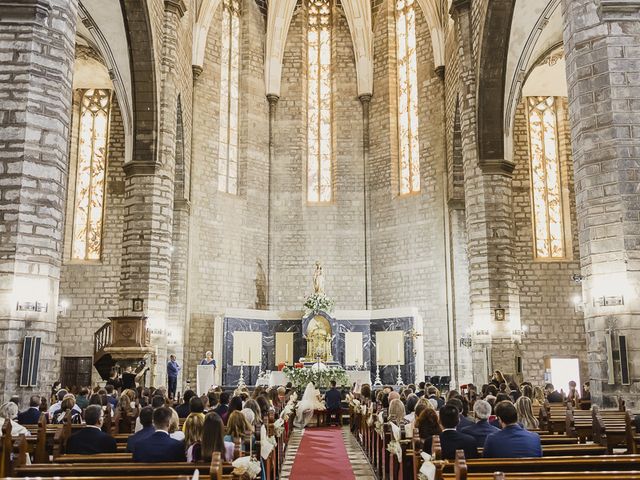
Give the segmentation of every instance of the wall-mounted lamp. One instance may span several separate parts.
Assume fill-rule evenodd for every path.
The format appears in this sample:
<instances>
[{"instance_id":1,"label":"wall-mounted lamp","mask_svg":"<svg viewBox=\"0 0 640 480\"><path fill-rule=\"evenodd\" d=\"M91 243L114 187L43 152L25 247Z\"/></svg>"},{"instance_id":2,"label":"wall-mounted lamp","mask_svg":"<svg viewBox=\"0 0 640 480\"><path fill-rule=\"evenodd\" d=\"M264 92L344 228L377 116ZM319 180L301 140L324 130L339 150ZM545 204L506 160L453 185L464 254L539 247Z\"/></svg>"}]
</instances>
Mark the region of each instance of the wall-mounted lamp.
<instances>
[{"instance_id":1,"label":"wall-mounted lamp","mask_svg":"<svg viewBox=\"0 0 640 480\"><path fill-rule=\"evenodd\" d=\"M33 312L37 312L39 313L48 311L48 303L35 301L35 302L22 301L18 301L16 309L18 311Z\"/></svg>"},{"instance_id":2,"label":"wall-mounted lamp","mask_svg":"<svg viewBox=\"0 0 640 480\"><path fill-rule=\"evenodd\" d=\"M580 274L573 274L571 275L571 279L574 283L578 284L581 284L584 279L584 277Z\"/></svg>"},{"instance_id":3,"label":"wall-mounted lamp","mask_svg":"<svg viewBox=\"0 0 640 480\"><path fill-rule=\"evenodd\" d=\"M466 335L460 337L459 341L459 345L462 347L471 348L473 343L473 342L472 338L470 334L466 334Z\"/></svg>"},{"instance_id":4,"label":"wall-mounted lamp","mask_svg":"<svg viewBox=\"0 0 640 480\"><path fill-rule=\"evenodd\" d=\"M522 325L520 328L516 328L512 329L511 333L512 341L517 344L521 343L523 337L525 337L527 330L528 332L528 328L526 325Z\"/></svg>"},{"instance_id":5,"label":"wall-mounted lamp","mask_svg":"<svg viewBox=\"0 0 640 480\"><path fill-rule=\"evenodd\" d=\"M621 295L617 296L604 296L593 299L593 305L602 307L603 306L619 306L624 305L624 297Z\"/></svg>"}]
</instances>

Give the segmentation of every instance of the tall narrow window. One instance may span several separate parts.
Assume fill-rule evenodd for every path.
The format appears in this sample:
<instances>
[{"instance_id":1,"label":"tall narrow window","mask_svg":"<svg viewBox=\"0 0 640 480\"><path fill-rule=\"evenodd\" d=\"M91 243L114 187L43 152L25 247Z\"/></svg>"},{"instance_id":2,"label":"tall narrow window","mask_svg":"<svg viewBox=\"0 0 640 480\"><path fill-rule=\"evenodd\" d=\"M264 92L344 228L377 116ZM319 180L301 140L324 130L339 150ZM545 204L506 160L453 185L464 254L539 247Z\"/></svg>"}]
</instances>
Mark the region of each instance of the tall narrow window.
<instances>
[{"instance_id":1,"label":"tall narrow window","mask_svg":"<svg viewBox=\"0 0 640 480\"><path fill-rule=\"evenodd\" d=\"M401 195L420 192L420 171L418 125L418 91L417 74L414 0L397 0L395 12L396 23L397 67L398 103L399 170L399 190Z\"/></svg>"},{"instance_id":2,"label":"tall narrow window","mask_svg":"<svg viewBox=\"0 0 640 480\"><path fill-rule=\"evenodd\" d=\"M309 0L308 31L308 145L307 180L307 201L312 202L330 202L332 198L332 139L331 114L331 0Z\"/></svg>"},{"instance_id":3,"label":"tall narrow window","mask_svg":"<svg viewBox=\"0 0 640 480\"><path fill-rule=\"evenodd\" d=\"M528 116L531 174L535 252L537 258L557 259L565 257L562 198L560 175L560 164L558 150L556 103L554 97L528 97Z\"/></svg>"},{"instance_id":4,"label":"tall narrow window","mask_svg":"<svg viewBox=\"0 0 640 480\"><path fill-rule=\"evenodd\" d=\"M222 16L221 79L220 86L220 111L218 188L221 191L237 195L238 181L238 138L239 80L239 51L240 29L240 0L224 0Z\"/></svg>"},{"instance_id":5,"label":"tall narrow window","mask_svg":"<svg viewBox=\"0 0 640 480\"><path fill-rule=\"evenodd\" d=\"M109 125L109 117L111 105L111 90L89 89L82 94L79 122L78 155L75 194L72 253L72 259L91 260L99 260L101 255L102 239L102 225L104 205L106 160Z\"/></svg>"}]
</instances>

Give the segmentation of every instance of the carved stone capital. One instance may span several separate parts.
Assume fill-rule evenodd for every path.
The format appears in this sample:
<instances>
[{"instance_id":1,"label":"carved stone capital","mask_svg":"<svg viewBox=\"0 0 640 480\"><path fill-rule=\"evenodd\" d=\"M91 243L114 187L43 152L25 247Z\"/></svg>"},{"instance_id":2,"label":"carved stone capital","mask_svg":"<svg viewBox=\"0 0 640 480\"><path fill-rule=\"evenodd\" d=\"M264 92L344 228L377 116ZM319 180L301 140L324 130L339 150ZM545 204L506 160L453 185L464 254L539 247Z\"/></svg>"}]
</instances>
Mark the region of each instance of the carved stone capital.
<instances>
[{"instance_id":1,"label":"carved stone capital","mask_svg":"<svg viewBox=\"0 0 640 480\"><path fill-rule=\"evenodd\" d=\"M504 159L486 159L480 161L480 165L481 169L484 174L495 175L500 175L507 176L511 177L515 168L515 163L511 161Z\"/></svg>"},{"instance_id":2,"label":"carved stone capital","mask_svg":"<svg viewBox=\"0 0 640 480\"><path fill-rule=\"evenodd\" d=\"M372 94L363 94L358 97L360 101L363 105L368 104L371 102Z\"/></svg>"},{"instance_id":3,"label":"carved stone capital","mask_svg":"<svg viewBox=\"0 0 640 480\"><path fill-rule=\"evenodd\" d=\"M436 75L440 78L440 80L444 81L445 77L445 66L443 65L439 65L441 66L437 66L435 70Z\"/></svg>"},{"instance_id":4,"label":"carved stone capital","mask_svg":"<svg viewBox=\"0 0 640 480\"><path fill-rule=\"evenodd\" d=\"M450 15L455 18L455 16L465 11L470 11L471 5L471 0L453 0L449 11Z\"/></svg>"},{"instance_id":5,"label":"carved stone capital","mask_svg":"<svg viewBox=\"0 0 640 480\"><path fill-rule=\"evenodd\" d=\"M150 161L131 161L124 164L123 168L125 172L126 176L147 176L154 175L158 166L156 162Z\"/></svg>"},{"instance_id":6,"label":"carved stone capital","mask_svg":"<svg viewBox=\"0 0 640 480\"><path fill-rule=\"evenodd\" d=\"M164 4L165 12L171 12L177 14L178 18L182 18L187 9L186 5L183 0L164 0Z\"/></svg>"},{"instance_id":7,"label":"carved stone capital","mask_svg":"<svg viewBox=\"0 0 640 480\"><path fill-rule=\"evenodd\" d=\"M200 65L192 65L193 80L195 81L200 75L202 73L203 69L204 68Z\"/></svg>"},{"instance_id":8,"label":"carved stone capital","mask_svg":"<svg viewBox=\"0 0 640 480\"><path fill-rule=\"evenodd\" d=\"M13 23L17 22L24 23L33 23L42 24L48 17L52 9L50 0L10 0L5 2L0 2L0 23Z\"/></svg>"},{"instance_id":9,"label":"carved stone capital","mask_svg":"<svg viewBox=\"0 0 640 480\"><path fill-rule=\"evenodd\" d=\"M191 205L189 200L180 198L182 199L178 199L174 200L174 211L179 211L184 212L188 214L190 213L190 207Z\"/></svg>"},{"instance_id":10,"label":"carved stone capital","mask_svg":"<svg viewBox=\"0 0 640 480\"><path fill-rule=\"evenodd\" d=\"M271 107L275 106L277 103L279 99L279 96L275 94L267 94L267 99L270 106Z\"/></svg>"},{"instance_id":11,"label":"carved stone capital","mask_svg":"<svg viewBox=\"0 0 640 480\"><path fill-rule=\"evenodd\" d=\"M600 4L598 8L598 14L603 21L636 21L640 20L640 0L600 0Z\"/></svg>"}]
</instances>

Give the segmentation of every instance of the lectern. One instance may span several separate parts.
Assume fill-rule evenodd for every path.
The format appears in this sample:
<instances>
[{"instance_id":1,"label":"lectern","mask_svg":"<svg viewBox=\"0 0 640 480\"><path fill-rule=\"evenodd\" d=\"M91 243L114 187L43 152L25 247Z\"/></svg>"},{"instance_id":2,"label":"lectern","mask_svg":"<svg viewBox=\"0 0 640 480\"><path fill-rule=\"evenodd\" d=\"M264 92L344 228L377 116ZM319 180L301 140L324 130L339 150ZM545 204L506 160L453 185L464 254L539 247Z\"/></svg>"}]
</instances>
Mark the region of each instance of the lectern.
<instances>
[{"instance_id":1,"label":"lectern","mask_svg":"<svg viewBox=\"0 0 640 480\"><path fill-rule=\"evenodd\" d=\"M197 365L197 392L198 396L205 395L213 388L214 384L214 379L215 367L212 365Z\"/></svg>"}]
</instances>

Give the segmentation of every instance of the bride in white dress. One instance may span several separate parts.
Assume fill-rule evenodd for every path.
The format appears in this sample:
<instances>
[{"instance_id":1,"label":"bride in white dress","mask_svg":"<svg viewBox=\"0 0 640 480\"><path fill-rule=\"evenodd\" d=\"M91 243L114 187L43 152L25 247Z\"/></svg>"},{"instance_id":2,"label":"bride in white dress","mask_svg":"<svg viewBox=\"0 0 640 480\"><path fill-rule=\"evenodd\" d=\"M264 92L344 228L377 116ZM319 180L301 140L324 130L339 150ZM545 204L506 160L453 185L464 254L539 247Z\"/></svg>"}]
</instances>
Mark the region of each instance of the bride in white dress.
<instances>
[{"instance_id":1,"label":"bride in white dress","mask_svg":"<svg viewBox=\"0 0 640 480\"><path fill-rule=\"evenodd\" d=\"M312 418L315 410L325 410L326 408L323 402L319 398L319 393L316 389L314 384L311 381L306 388L302 398L297 404L296 417L294 421L294 426L300 428L304 428L308 425Z\"/></svg>"}]
</instances>

